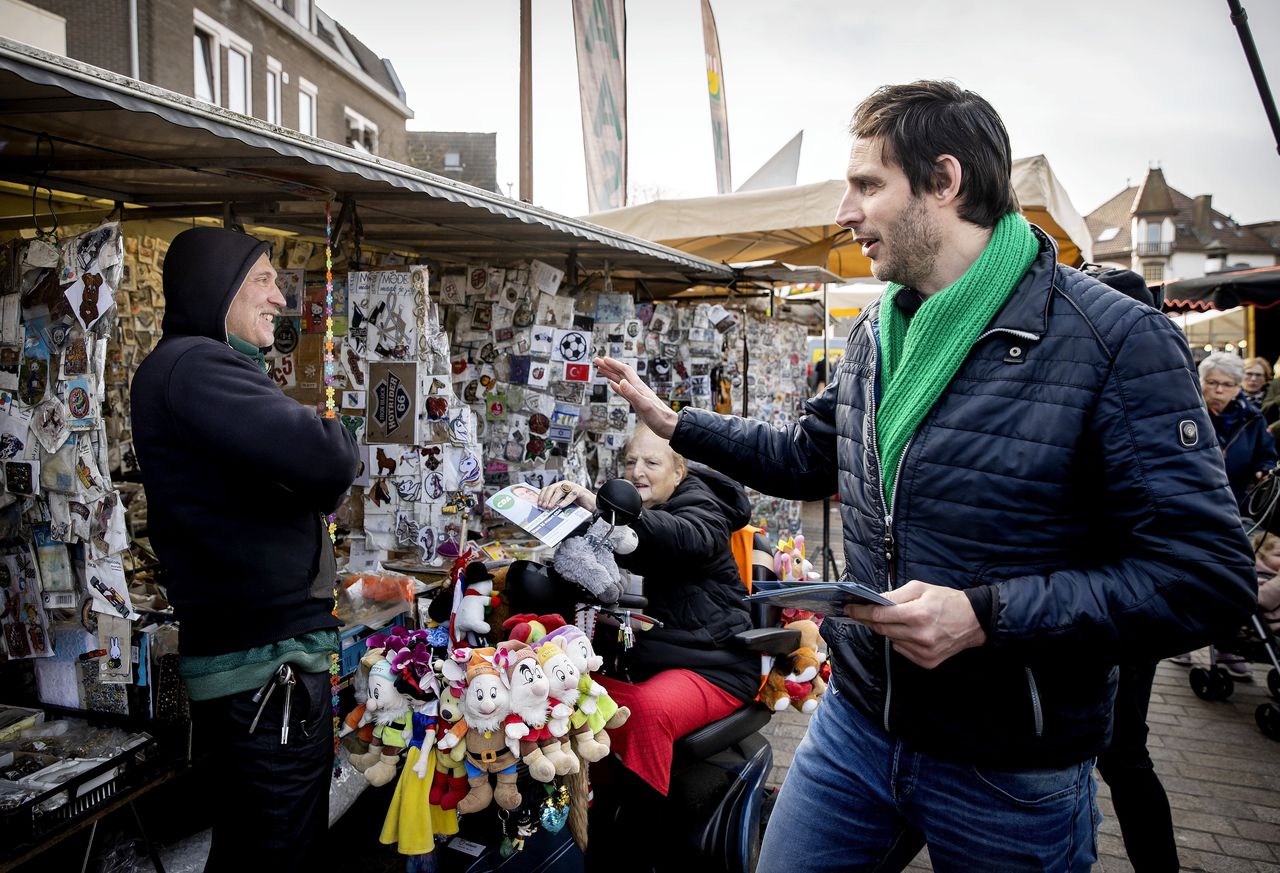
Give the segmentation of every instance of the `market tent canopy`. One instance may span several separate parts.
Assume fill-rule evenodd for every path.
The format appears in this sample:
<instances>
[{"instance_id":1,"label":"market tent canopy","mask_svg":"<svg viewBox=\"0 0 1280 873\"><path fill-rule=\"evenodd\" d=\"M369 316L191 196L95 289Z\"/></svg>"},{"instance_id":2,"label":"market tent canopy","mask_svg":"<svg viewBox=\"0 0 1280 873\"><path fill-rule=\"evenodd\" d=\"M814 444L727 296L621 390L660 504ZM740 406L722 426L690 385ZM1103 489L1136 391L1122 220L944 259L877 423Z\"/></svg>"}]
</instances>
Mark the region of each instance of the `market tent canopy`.
<instances>
[{"instance_id":1,"label":"market tent canopy","mask_svg":"<svg viewBox=\"0 0 1280 873\"><path fill-rule=\"evenodd\" d=\"M610 273L616 279L635 278L669 293L696 284L724 284L734 278L728 267L396 163L298 133L0 37L0 179L84 195L123 204L126 219L139 219L229 215L244 225L257 225L324 238L326 200L332 198L355 204L363 241L447 263L502 262L536 258L567 268L570 275ZM31 225L30 214L0 219L0 230ZM63 222L98 220L87 213L63 217Z\"/></svg>"},{"instance_id":2,"label":"market tent canopy","mask_svg":"<svg viewBox=\"0 0 1280 873\"><path fill-rule=\"evenodd\" d=\"M1265 309L1280 305L1280 265L1220 273L1207 276L1170 282L1163 286L1165 308L1173 310L1208 309L1224 310L1244 305Z\"/></svg>"},{"instance_id":3,"label":"market tent canopy","mask_svg":"<svg viewBox=\"0 0 1280 873\"><path fill-rule=\"evenodd\" d=\"M870 266L849 232L832 223L846 186L840 179L803 185L698 198L664 200L587 215L585 220L637 237L654 240L705 259L726 264L771 259L795 265L818 265L847 280L870 276ZM1024 215L1058 241L1060 262L1075 264L1092 256L1088 229L1042 155L1014 160L1012 178Z\"/></svg>"}]
</instances>

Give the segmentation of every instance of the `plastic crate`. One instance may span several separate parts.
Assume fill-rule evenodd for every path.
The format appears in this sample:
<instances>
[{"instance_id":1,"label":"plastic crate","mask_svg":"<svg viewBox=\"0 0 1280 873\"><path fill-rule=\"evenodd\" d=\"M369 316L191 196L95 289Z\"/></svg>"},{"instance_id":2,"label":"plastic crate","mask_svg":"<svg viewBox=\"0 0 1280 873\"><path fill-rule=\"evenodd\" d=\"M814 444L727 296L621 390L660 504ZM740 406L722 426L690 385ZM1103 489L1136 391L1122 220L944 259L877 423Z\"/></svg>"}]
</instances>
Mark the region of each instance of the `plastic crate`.
<instances>
[{"instance_id":1,"label":"plastic crate","mask_svg":"<svg viewBox=\"0 0 1280 873\"><path fill-rule=\"evenodd\" d=\"M376 628L372 628L362 624L343 629L340 634L340 670L343 677L354 674L359 665L360 660L367 650L365 642L370 636L384 631L393 626L406 626L407 612L401 612L384 625Z\"/></svg>"},{"instance_id":2,"label":"plastic crate","mask_svg":"<svg viewBox=\"0 0 1280 873\"><path fill-rule=\"evenodd\" d=\"M161 771L164 757L155 738L149 737L142 742L55 787L41 793L13 809L0 811L0 830L5 836L0 852L0 859L16 854L21 850L109 801L117 793L140 786Z\"/></svg>"}]
</instances>

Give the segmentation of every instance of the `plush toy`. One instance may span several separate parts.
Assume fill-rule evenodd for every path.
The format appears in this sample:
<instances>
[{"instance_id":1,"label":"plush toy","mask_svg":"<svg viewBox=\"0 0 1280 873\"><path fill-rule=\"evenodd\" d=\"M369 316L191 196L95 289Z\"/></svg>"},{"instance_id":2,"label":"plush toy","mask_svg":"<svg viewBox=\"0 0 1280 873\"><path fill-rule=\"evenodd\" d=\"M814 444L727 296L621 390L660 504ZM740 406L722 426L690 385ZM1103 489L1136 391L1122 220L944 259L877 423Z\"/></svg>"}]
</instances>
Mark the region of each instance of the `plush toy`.
<instances>
[{"instance_id":1,"label":"plush toy","mask_svg":"<svg viewBox=\"0 0 1280 873\"><path fill-rule=\"evenodd\" d=\"M551 708L548 726L553 736L561 739L562 749L572 756L572 738L569 732L571 718L577 707L581 694L579 687L581 677L573 663L556 643L543 639L534 648L549 683ZM599 754L602 758L609 750L588 736L584 736L582 751L584 755Z\"/></svg>"},{"instance_id":2,"label":"plush toy","mask_svg":"<svg viewBox=\"0 0 1280 873\"><path fill-rule=\"evenodd\" d=\"M367 652L359 663L353 682L354 693L358 704L344 719L344 723L339 735L353 763L358 759L366 763L356 768L362 772L378 761L376 755L371 759L366 759L373 737L374 727L370 719L365 719L369 672L375 662L381 659L381 652Z\"/></svg>"},{"instance_id":3,"label":"plush toy","mask_svg":"<svg viewBox=\"0 0 1280 873\"><path fill-rule=\"evenodd\" d=\"M629 527L613 525L608 519L602 517L595 520L584 534L566 539L557 549L553 566L561 577L577 585L605 604L616 603L624 589L614 554L630 554L638 545L637 535Z\"/></svg>"},{"instance_id":4,"label":"plush toy","mask_svg":"<svg viewBox=\"0 0 1280 873\"><path fill-rule=\"evenodd\" d=\"M760 700L768 707L776 711L783 711L790 706L804 713L810 713L815 709L826 687L822 674L826 659L826 655L819 651L820 639L817 625L811 619L789 623L786 628L799 630L801 635L800 645L788 655L777 658L769 672L760 694Z\"/></svg>"},{"instance_id":5,"label":"plush toy","mask_svg":"<svg viewBox=\"0 0 1280 873\"><path fill-rule=\"evenodd\" d=\"M390 662L384 656L374 664L370 671L368 699L364 718L374 721L373 738L368 755L378 754L378 760L363 771L370 784L376 786L387 784L395 777L400 753L407 747L412 735L410 700L397 689ZM360 765L352 760L359 770Z\"/></svg>"},{"instance_id":6,"label":"plush toy","mask_svg":"<svg viewBox=\"0 0 1280 873\"><path fill-rule=\"evenodd\" d=\"M478 812L494 801L503 809L512 810L519 806L522 799L517 786L517 757L508 749L503 723L510 711L510 695L503 674L493 662L495 650L459 648L453 652L445 670L446 679L454 681L459 665L465 664L465 692L463 698L463 717L442 738L438 747L447 751L464 742L466 751L464 764L468 777L469 792L457 806L459 814ZM497 775L496 790L489 784L490 773Z\"/></svg>"},{"instance_id":7,"label":"plush toy","mask_svg":"<svg viewBox=\"0 0 1280 873\"><path fill-rule=\"evenodd\" d=\"M409 632L408 644L400 650L388 653L387 660L399 691L410 701L412 733L408 743L408 753L387 812L379 839L384 845L396 844L398 853L418 857L434 850L434 834L450 835L458 831L457 814L431 804L430 797L436 770L434 761L439 687L432 664L431 649L427 630Z\"/></svg>"},{"instance_id":8,"label":"plush toy","mask_svg":"<svg viewBox=\"0 0 1280 873\"><path fill-rule=\"evenodd\" d=\"M821 575L814 571L812 563L805 558L805 540L802 534L791 538L780 540L774 557L774 571L780 580L811 581L819 579Z\"/></svg>"},{"instance_id":9,"label":"plush toy","mask_svg":"<svg viewBox=\"0 0 1280 873\"><path fill-rule=\"evenodd\" d=\"M451 635L455 643L459 643L466 639L465 634L472 634L476 640L490 632L490 625L485 619L486 608L490 607L493 590L493 578L482 561L473 561L467 565L462 576L455 585L454 604Z\"/></svg>"},{"instance_id":10,"label":"plush toy","mask_svg":"<svg viewBox=\"0 0 1280 873\"><path fill-rule=\"evenodd\" d=\"M437 772L431 787L430 803L446 811L453 810L468 792L467 774L463 763L465 755L465 744L460 744L448 751L438 749L435 758ZM441 727L452 727L463 717L462 706L463 687L448 686L441 689L438 718Z\"/></svg>"},{"instance_id":11,"label":"plush toy","mask_svg":"<svg viewBox=\"0 0 1280 873\"><path fill-rule=\"evenodd\" d=\"M523 613L511 616L503 622L502 627L507 633L507 638L532 645L536 645L549 632L565 625L563 617L557 614L539 615L531 613Z\"/></svg>"},{"instance_id":12,"label":"plush toy","mask_svg":"<svg viewBox=\"0 0 1280 873\"><path fill-rule=\"evenodd\" d=\"M590 762L598 760L608 753L609 739L606 729L620 727L629 718L630 710L615 703L603 686L591 679L590 671L601 667L604 659L595 653L589 638L576 626L566 626L550 633L542 639L544 644L549 641L560 647L579 673L579 696L577 708L570 718L570 734L579 756Z\"/></svg>"},{"instance_id":13,"label":"plush toy","mask_svg":"<svg viewBox=\"0 0 1280 873\"><path fill-rule=\"evenodd\" d=\"M552 734L548 726L550 705L549 698L550 686L533 649L522 641L505 641L496 648L495 665L504 670L510 690L510 712L504 723L508 747L526 763L531 777L541 782L549 782L557 775L566 775L579 767L576 758L562 749L560 740Z\"/></svg>"}]
</instances>

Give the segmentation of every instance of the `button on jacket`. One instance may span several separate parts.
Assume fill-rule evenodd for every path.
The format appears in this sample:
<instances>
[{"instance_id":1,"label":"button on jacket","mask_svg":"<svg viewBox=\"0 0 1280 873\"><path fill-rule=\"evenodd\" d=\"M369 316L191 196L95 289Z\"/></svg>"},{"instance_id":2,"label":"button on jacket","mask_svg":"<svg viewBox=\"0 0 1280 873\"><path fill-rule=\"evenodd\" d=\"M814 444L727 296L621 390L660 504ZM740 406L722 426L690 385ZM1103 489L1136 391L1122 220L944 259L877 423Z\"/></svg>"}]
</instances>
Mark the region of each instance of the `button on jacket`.
<instances>
[{"instance_id":1,"label":"button on jacket","mask_svg":"<svg viewBox=\"0 0 1280 873\"><path fill-rule=\"evenodd\" d=\"M882 590L916 579L958 589L992 585L992 629L986 645L961 652L929 671L898 655L886 639L845 618L829 617L821 629L832 650L835 688L892 733L937 756L1011 768L1063 766L1095 756L1108 743L1117 661L1128 656L1151 658L1187 651L1243 624L1257 599L1252 557L1243 533L1186 341L1165 315L1057 262L1053 243L1037 229L1041 252L906 446L897 475L892 517L885 509L875 434L879 303L868 308L854 324L845 355L824 392L806 403L806 415L785 429L690 408L681 412L672 447L766 493L793 499L819 499L839 487L848 577Z\"/></svg>"}]
</instances>

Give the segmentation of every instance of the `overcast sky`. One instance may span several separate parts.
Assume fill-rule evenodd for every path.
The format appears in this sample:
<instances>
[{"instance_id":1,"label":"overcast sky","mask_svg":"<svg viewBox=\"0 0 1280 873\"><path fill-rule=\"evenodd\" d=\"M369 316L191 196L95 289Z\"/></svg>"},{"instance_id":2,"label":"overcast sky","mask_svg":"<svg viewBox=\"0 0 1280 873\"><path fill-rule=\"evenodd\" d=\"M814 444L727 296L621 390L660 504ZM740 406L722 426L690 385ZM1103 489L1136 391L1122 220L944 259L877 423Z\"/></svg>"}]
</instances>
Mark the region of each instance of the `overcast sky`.
<instances>
[{"instance_id":1,"label":"overcast sky","mask_svg":"<svg viewBox=\"0 0 1280 873\"><path fill-rule=\"evenodd\" d=\"M1149 162L1159 162L1170 185L1189 195L1212 193L1214 207L1244 222L1280 219L1280 158L1224 0L1070 0L1054 4L1013 0L902 0L884 4L795 0L713 0L722 51L735 188L801 128L806 132L798 179L802 183L842 177L848 153L847 123L856 103L879 84L948 77L988 98L1006 121L1015 157L1044 153L1082 215L1144 176ZM416 116L409 129L497 131L499 184L518 194L519 0L323 0L320 6L396 67ZM629 179L647 198L714 195L715 183L698 0L632 0L627 5ZM587 208L570 0L533 0L534 202L561 213L580 216ZM1280 96L1280 1L1242 0L1273 89Z\"/></svg>"}]
</instances>

